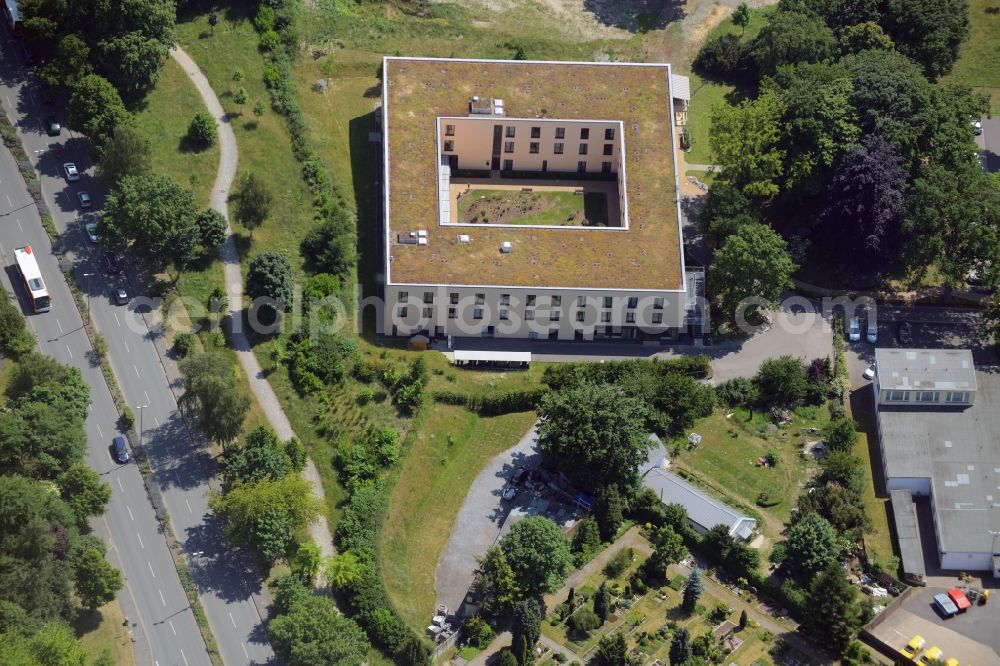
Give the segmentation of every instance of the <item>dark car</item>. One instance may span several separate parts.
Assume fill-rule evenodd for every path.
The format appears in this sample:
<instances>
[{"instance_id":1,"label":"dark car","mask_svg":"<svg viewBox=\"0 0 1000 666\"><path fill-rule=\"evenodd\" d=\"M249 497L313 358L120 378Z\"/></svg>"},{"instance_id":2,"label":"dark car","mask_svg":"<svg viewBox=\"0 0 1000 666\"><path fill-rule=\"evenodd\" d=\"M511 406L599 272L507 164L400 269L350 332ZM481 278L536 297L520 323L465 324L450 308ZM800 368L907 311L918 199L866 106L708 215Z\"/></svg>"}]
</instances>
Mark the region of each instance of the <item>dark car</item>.
<instances>
[{"instance_id":1,"label":"dark car","mask_svg":"<svg viewBox=\"0 0 1000 666\"><path fill-rule=\"evenodd\" d=\"M130 299L128 295L127 290L123 287L116 287L114 290L114 294L115 302L119 305L127 305Z\"/></svg>"},{"instance_id":2,"label":"dark car","mask_svg":"<svg viewBox=\"0 0 1000 666\"><path fill-rule=\"evenodd\" d=\"M46 130L49 136L59 136L61 133L61 125L54 116L50 115L46 118L45 124Z\"/></svg>"},{"instance_id":3,"label":"dark car","mask_svg":"<svg viewBox=\"0 0 1000 666\"><path fill-rule=\"evenodd\" d=\"M124 436L116 436L113 440L113 449L115 458L119 463L123 464L128 462L130 458Z\"/></svg>"},{"instance_id":4,"label":"dark car","mask_svg":"<svg viewBox=\"0 0 1000 666\"><path fill-rule=\"evenodd\" d=\"M912 344L912 328L910 322L901 322L899 329L899 340L901 344L906 345Z\"/></svg>"},{"instance_id":5,"label":"dark car","mask_svg":"<svg viewBox=\"0 0 1000 666\"><path fill-rule=\"evenodd\" d=\"M510 480L512 484L516 485L520 485L524 479L527 473L527 469L520 467L512 475Z\"/></svg>"},{"instance_id":6,"label":"dark car","mask_svg":"<svg viewBox=\"0 0 1000 666\"><path fill-rule=\"evenodd\" d=\"M120 264L111 252L104 252L102 255L102 263L107 273L114 275L120 274L122 270Z\"/></svg>"}]
</instances>

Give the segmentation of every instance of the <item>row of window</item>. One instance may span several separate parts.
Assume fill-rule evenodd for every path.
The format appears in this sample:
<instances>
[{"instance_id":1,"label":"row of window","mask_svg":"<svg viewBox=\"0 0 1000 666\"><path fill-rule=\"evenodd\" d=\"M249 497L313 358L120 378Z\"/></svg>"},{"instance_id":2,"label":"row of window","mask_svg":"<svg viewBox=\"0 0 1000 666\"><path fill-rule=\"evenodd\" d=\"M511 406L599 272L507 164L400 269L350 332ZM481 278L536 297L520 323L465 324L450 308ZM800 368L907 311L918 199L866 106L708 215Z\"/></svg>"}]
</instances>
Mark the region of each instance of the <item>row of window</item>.
<instances>
[{"instance_id":1,"label":"row of window","mask_svg":"<svg viewBox=\"0 0 1000 666\"><path fill-rule=\"evenodd\" d=\"M561 318L561 313L557 310L548 312L548 322L558 322ZM421 310L423 318L429 320L434 318L433 308L427 306ZM476 306L473 310L473 320L480 320L484 319L484 309ZM654 312L651 318L651 323L655 325L663 323L663 314L659 312ZM403 319L407 318L409 313L409 306L400 306L398 310L399 317ZM504 321L509 320L509 309L501 308L499 312L499 320ZM601 312L600 323L611 323L611 312ZM535 321L535 310L525 310L524 317L526 321ZM626 323L636 323L636 312L626 312ZM458 318L457 309L451 306L448 310L448 318L453 320ZM576 316L576 321L581 323L585 322L585 311L577 311Z\"/></svg>"},{"instance_id":2,"label":"row of window","mask_svg":"<svg viewBox=\"0 0 1000 666\"><path fill-rule=\"evenodd\" d=\"M436 291L423 291L423 304L434 304ZM537 296L533 294L526 294L525 301L525 307L535 307L537 302ZM550 307L562 307L562 295L551 295L550 300ZM653 297L653 310L660 310L664 308L665 299L661 297ZM612 309L615 297L605 296L602 299L602 305L604 309ZM638 307L639 297L632 296L627 298L627 309L634 309ZM499 300L499 306L509 306L511 302L511 294L501 294ZM576 307L582 308L587 306L588 296L584 295L578 295L576 301ZM475 305L485 305L486 293L474 293ZM456 306L459 302L460 294L456 292L449 292L449 303ZM397 302L406 303L409 299L409 291L399 291Z\"/></svg>"},{"instance_id":3,"label":"row of window","mask_svg":"<svg viewBox=\"0 0 1000 666\"><path fill-rule=\"evenodd\" d=\"M565 150L565 144L560 142L553 143L553 154L564 154ZM515 142L511 141L504 142L504 153L515 153ZM530 142L529 147L530 154L540 154L540 144L537 142ZM454 152L454 140L445 140L443 150L445 152ZM603 151L603 155L608 156L613 155L614 144L604 144ZM579 155L588 155L588 144L580 143L578 150Z\"/></svg>"},{"instance_id":4,"label":"row of window","mask_svg":"<svg viewBox=\"0 0 1000 666\"><path fill-rule=\"evenodd\" d=\"M886 402L910 402L910 393L915 393L916 397L916 402L935 403L941 402L940 397L941 392L937 391L917 391L913 392L904 390L888 390L886 393ZM969 392L950 392L945 392L945 402L948 403L960 404L969 402Z\"/></svg>"},{"instance_id":5,"label":"row of window","mask_svg":"<svg viewBox=\"0 0 1000 666\"><path fill-rule=\"evenodd\" d=\"M516 138L516 126L505 126L505 138ZM530 138L536 139L541 137L541 126L534 126L530 128ZM604 132L604 141L613 141L615 137L615 129L611 128L607 128ZM454 136L456 128L455 124L445 124L445 136ZM555 139L564 139L566 134L564 127L555 127ZM590 128L580 128L580 140L590 140Z\"/></svg>"}]
</instances>

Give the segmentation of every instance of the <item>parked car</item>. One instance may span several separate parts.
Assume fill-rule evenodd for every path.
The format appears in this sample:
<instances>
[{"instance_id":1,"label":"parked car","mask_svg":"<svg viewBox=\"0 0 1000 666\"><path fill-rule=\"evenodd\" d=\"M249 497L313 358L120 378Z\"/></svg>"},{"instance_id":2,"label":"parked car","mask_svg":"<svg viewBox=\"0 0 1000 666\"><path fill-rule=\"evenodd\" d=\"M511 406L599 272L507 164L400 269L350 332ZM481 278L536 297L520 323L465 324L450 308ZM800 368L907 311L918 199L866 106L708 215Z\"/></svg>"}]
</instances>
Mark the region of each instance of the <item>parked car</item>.
<instances>
[{"instance_id":1,"label":"parked car","mask_svg":"<svg viewBox=\"0 0 1000 666\"><path fill-rule=\"evenodd\" d=\"M76 166L75 163L69 162L63 163L63 167L67 181L71 182L75 182L80 180L80 175Z\"/></svg>"},{"instance_id":2,"label":"parked car","mask_svg":"<svg viewBox=\"0 0 1000 666\"><path fill-rule=\"evenodd\" d=\"M121 267L114 255L110 252L104 252L102 255L102 263L107 273L114 275L121 273Z\"/></svg>"},{"instance_id":3,"label":"parked car","mask_svg":"<svg viewBox=\"0 0 1000 666\"><path fill-rule=\"evenodd\" d=\"M971 123L975 135L977 136L983 134L983 126L981 120L975 120Z\"/></svg>"},{"instance_id":4,"label":"parked car","mask_svg":"<svg viewBox=\"0 0 1000 666\"><path fill-rule=\"evenodd\" d=\"M848 323L848 339L855 342L861 340L861 332L859 320L857 317L851 317Z\"/></svg>"},{"instance_id":5,"label":"parked car","mask_svg":"<svg viewBox=\"0 0 1000 666\"><path fill-rule=\"evenodd\" d=\"M512 484L516 485L520 485L524 479L527 474L527 470L523 467L519 467L513 474L510 480Z\"/></svg>"},{"instance_id":6,"label":"parked car","mask_svg":"<svg viewBox=\"0 0 1000 666\"><path fill-rule=\"evenodd\" d=\"M919 635L915 635L900 652L907 660L911 660L915 658L917 654L921 651L926 643L925 639Z\"/></svg>"},{"instance_id":7,"label":"parked car","mask_svg":"<svg viewBox=\"0 0 1000 666\"><path fill-rule=\"evenodd\" d=\"M61 132L61 125L57 121L55 117L51 115L46 117L45 126L46 124L46 130L49 136L60 136Z\"/></svg>"},{"instance_id":8,"label":"parked car","mask_svg":"<svg viewBox=\"0 0 1000 666\"><path fill-rule=\"evenodd\" d=\"M949 618L955 615L958 611L958 609L948 595L943 593L940 593L933 596L933 605L945 618Z\"/></svg>"},{"instance_id":9,"label":"parked car","mask_svg":"<svg viewBox=\"0 0 1000 666\"><path fill-rule=\"evenodd\" d=\"M863 378L866 380L873 380L876 372L876 364L872 362L866 369L863 373Z\"/></svg>"},{"instance_id":10,"label":"parked car","mask_svg":"<svg viewBox=\"0 0 1000 666\"><path fill-rule=\"evenodd\" d=\"M121 465L128 462L130 458L124 436L116 436L113 440L113 447L115 458Z\"/></svg>"},{"instance_id":11,"label":"parked car","mask_svg":"<svg viewBox=\"0 0 1000 666\"><path fill-rule=\"evenodd\" d=\"M899 327L899 342L904 345L908 345L912 344L912 327L910 323L903 321Z\"/></svg>"},{"instance_id":12,"label":"parked car","mask_svg":"<svg viewBox=\"0 0 1000 666\"><path fill-rule=\"evenodd\" d=\"M877 320L873 315L869 314L867 321L866 337L868 342L872 344L877 343L878 337L878 327Z\"/></svg>"},{"instance_id":13,"label":"parked car","mask_svg":"<svg viewBox=\"0 0 1000 666\"><path fill-rule=\"evenodd\" d=\"M917 659L915 663L921 666L931 666L931 664L936 664L941 658L942 650L936 646L929 649Z\"/></svg>"},{"instance_id":14,"label":"parked car","mask_svg":"<svg viewBox=\"0 0 1000 666\"><path fill-rule=\"evenodd\" d=\"M100 239L96 233L97 223L93 222L85 224L85 231L87 235L88 239L91 243L98 243Z\"/></svg>"},{"instance_id":15,"label":"parked car","mask_svg":"<svg viewBox=\"0 0 1000 666\"><path fill-rule=\"evenodd\" d=\"M964 612L971 607L971 603L964 593L957 588L950 588L947 593L959 613Z\"/></svg>"},{"instance_id":16,"label":"parked car","mask_svg":"<svg viewBox=\"0 0 1000 666\"><path fill-rule=\"evenodd\" d=\"M92 207L92 201L91 197L87 191L82 190L78 193L78 197L81 207L86 209Z\"/></svg>"},{"instance_id":17,"label":"parked car","mask_svg":"<svg viewBox=\"0 0 1000 666\"><path fill-rule=\"evenodd\" d=\"M512 500L516 497L517 493L517 488L514 486L507 486L504 490L502 494L502 499L506 501Z\"/></svg>"},{"instance_id":18,"label":"parked car","mask_svg":"<svg viewBox=\"0 0 1000 666\"><path fill-rule=\"evenodd\" d=\"M123 287L116 287L114 290L114 294L115 302L119 305L127 305L130 299L128 295L127 290Z\"/></svg>"}]
</instances>

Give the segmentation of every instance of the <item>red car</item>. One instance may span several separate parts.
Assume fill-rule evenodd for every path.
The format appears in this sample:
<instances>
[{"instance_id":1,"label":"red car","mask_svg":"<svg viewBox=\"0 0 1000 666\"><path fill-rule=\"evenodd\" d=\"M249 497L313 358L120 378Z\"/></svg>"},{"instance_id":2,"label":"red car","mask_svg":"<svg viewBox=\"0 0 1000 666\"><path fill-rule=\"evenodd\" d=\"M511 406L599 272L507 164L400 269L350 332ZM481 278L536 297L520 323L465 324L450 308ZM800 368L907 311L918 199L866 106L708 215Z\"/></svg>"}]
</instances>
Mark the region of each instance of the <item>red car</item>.
<instances>
[{"instance_id":1,"label":"red car","mask_svg":"<svg viewBox=\"0 0 1000 666\"><path fill-rule=\"evenodd\" d=\"M963 592L957 588L953 588L948 590L947 594L957 608L960 613L965 611L971 607L971 603Z\"/></svg>"}]
</instances>

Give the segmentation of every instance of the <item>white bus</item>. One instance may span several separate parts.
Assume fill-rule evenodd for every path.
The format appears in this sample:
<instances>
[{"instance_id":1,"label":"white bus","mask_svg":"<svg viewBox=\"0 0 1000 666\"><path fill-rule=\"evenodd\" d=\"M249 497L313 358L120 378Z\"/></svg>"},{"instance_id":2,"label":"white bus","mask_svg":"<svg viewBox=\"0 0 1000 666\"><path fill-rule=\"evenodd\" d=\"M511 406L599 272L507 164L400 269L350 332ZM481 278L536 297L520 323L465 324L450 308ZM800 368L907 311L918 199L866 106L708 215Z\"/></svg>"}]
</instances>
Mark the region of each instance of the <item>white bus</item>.
<instances>
[{"instance_id":1,"label":"white bus","mask_svg":"<svg viewBox=\"0 0 1000 666\"><path fill-rule=\"evenodd\" d=\"M46 312L50 310L51 299L43 281L37 261L30 246L26 246L15 249L14 253L17 266L22 279L32 307L35 312Z\"/></svg>"}]
</instances>

